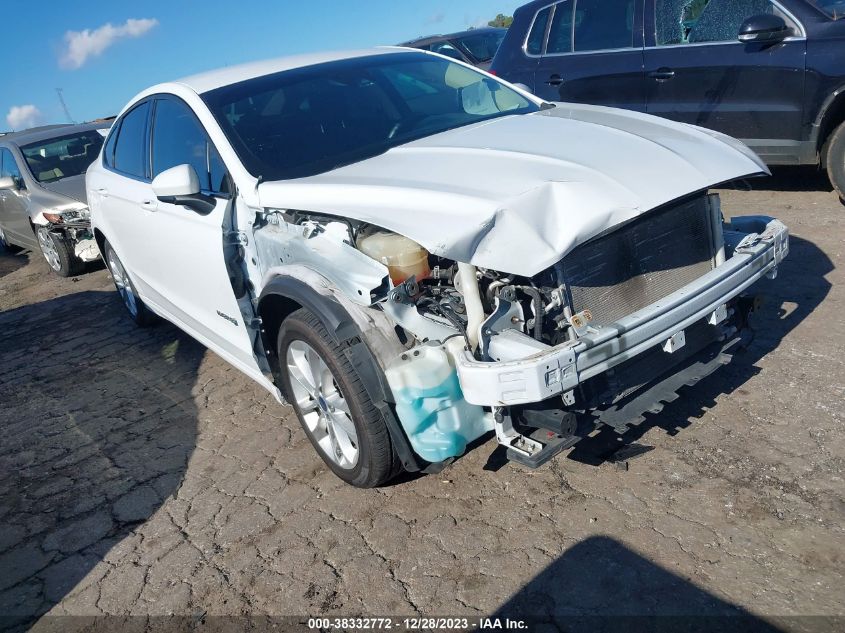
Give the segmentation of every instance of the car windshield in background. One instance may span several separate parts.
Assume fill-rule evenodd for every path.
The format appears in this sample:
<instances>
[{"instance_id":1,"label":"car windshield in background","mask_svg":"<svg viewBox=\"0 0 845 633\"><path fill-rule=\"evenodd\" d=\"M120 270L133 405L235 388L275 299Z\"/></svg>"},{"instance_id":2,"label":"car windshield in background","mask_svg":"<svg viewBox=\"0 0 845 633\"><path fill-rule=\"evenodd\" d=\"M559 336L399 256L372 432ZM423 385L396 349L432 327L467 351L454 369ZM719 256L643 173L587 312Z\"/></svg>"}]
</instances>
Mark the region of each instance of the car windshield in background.
<instances>
[{"instance_id":1,"label":"car windshield in background","mask_svg":"<svg viewBox=\"0 0 845 633\"><path fill-rule=\"evenodd\" d=\"M22 146L21 150L32 174L35 179L43 183L53 182L65 178L84 174L89 166L99 154L104 141L103 135L97 130L88 131L72 134Z\"/></svg>"},{"instance_id":2,"label":"car windshield in background","mask_svg":"<svg viewBox=\"0 0 845 633\"><path fill-rule=\"evenodd\" d=\"M456 39L455 43L473 58L480 63L487 62L493 59L499 47L504 39L506 31L504 30L498 31L475 34Z\"/></svg>"},{"instance_id":3,"label":"car windshield in background","mask_svg":"<svg viewBox=\"0 0 845 633\"><path fill-rule=\"evenodd\" d=\"M249 172L266 180L290 179L318 174L380 154L395 146L458 127L509 114L523 114L539 110L536 104L504 85L462 65L426 54L392 53L326 63L260 77L206 92L202 96Z\"/></svg>"},{"instance_id":4,"label":"car windshield in background","mask_svg":"<svg viewBox=\"0 0 845 633\"><path fill-rule=\"evenodd\" d=\"M809 0L811 4L819 9L834 19L839 19L845 16L845 0Z\"/></svg>"}]
</instances>

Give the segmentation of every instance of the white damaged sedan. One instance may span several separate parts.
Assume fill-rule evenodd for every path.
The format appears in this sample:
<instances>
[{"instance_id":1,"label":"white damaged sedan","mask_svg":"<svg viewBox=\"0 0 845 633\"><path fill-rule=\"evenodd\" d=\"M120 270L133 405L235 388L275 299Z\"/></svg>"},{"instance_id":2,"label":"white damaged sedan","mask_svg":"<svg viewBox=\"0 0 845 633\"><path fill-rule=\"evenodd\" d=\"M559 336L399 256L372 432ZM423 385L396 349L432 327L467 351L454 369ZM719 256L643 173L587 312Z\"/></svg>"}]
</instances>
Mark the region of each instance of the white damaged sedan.
<instances>
[{"instance_id":1,"label":"white damaged sedan","mask_svg":"<svg viewBox=\"0 0 845 633\"><path fill-rule=\"evenodd\" d=\"M725 220L712 187L768 172L762 162L740 142L714 132L624 110L546 102L469 66L426 52L387 48L351 53L294 57L228 68L152 87L135 97L121 113L86 180L95 236L128 312L139 326L160 316L179 326L293 407L319 455L339 477L355 486L377 486L403 470L434 472L465 452L468 444L492 431L510 459L534 468L543 464L601 423L622 431L722 365L743 341L755 302L748 289L763 276L773 278L789 247L786 226L764 215Z\"/></svg>"}]
</instances>

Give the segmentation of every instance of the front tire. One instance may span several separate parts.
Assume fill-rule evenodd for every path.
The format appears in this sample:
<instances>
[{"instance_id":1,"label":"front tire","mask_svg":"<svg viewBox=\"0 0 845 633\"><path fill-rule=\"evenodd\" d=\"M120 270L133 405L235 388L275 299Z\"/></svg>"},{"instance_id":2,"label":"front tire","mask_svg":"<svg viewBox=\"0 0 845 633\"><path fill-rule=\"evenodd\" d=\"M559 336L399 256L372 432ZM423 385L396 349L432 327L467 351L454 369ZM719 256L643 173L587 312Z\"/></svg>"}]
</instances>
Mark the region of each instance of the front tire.
<instances>
[{"instance_id":1,"label":"front tire","mask_svg":"<svg viewBox=\"0 0 845 633\"><path fill-rule=\"evenodd\" d=\"M827 141L822 155L826 157L825 166L831 183L841 199L845 203L845 123L843 123L831 134Z\"/></svg>"},{"instance_id":2,"label":"front tire","mask_svg":"<svg viewBox=\"0 0 845 633\"><path fill-rule=\"evenodd\" d=\"M81 273L84 268L84 264L75 254L72 244L58 235L52 232L47 227L41 226L36 229L36 234L41 252L51 269L61 277L70 277Z\"/></svg>"},{"instance_id":3,"label":"front tire","mask_svg":"<svg viewBox=\"0 0 845 633\"><path fill-rule=\"evenodd\" d=\"M103 253L103 257L111 275L118 293L130 317L138 327L147 327L156 323L159 318L144 304L121 261L111 246L107 241Z\"/></svg>"},{"instance_id":4,"label":"front tire","mask_svg":"<svg viewBox=\"0 0 845 633\"><path fill-rule=\"evenodd\" d=\"M306 309L300 309L288 317L281 326L278 338L278 354L283 392L295 411L310 441L329 468L342 480L356 487L369 488L384 484L395 472L396 458L384 420L370 398L359 376L344 353L346 345L334 342L319 318Z\"/></svg>"}]
</instances>

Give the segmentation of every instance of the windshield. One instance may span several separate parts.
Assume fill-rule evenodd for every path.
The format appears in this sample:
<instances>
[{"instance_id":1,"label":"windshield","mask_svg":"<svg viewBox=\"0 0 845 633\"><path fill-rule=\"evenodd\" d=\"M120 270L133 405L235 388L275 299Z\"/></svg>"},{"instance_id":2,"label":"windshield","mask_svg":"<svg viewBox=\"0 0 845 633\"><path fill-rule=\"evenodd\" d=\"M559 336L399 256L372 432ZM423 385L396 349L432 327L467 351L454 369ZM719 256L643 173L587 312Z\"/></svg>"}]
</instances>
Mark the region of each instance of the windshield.
<instances>
[{"instance_id":1,"label":"windshield","mask_svg":"<svg viewBox=\"0 0 845 633\"><path fill-rule=\"evenodd\" d=\"M97 130L90 130L25 145L20 148L34 178L39 182L47 183L83 174L98 155L104 141L103 135Z\"/></svg>"},{"instance_id":2,"label":"windshield","mask_svg":"<svg viewBox=\"0 0 845 633\"><path fill-rule=\"evenodd\" d=\"M289 179L318 174L380 154L395 146L451 129L509 114L522 114L539 110L537 105L501 83L465 66L423 53L390 53L321 64L259 77L204 93L202 97L221 126L248 171L267 180Z\"/></svg>"},{"instance_id":3,"label":"windshield","mask_svg":"<svg viewBox=\"0 0 845 633\"><path fill-rule=\"evenodd\" d=\"M465 36L455 40L456 44L472 57L480 63L486 62L492 60L495 55L505 36L506 31L504 29Z\"/></svg>"},{"instance_id":4,"label":"windshield","mask_svg":"<svg viewBox=\"0 0 845 633\"><path fill-rule=\"evenodd\" d=\"M839 19L845 16L845 0L809 0L810 3L834 19Z\"/></svg>"}]
</instances>

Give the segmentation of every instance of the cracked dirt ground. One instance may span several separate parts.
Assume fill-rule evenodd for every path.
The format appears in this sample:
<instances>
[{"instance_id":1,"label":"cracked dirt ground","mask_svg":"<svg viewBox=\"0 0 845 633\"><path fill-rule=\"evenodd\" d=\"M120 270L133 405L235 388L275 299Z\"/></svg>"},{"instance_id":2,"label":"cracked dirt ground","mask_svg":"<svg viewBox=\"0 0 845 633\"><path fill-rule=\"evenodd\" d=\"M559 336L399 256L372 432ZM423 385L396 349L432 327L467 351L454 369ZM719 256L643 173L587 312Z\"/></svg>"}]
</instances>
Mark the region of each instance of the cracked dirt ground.
<instances>
[{"instance_id":1,"label":"cracked dirt ground","mask_svg":"<svg viewBox=\"0 0 845 633\"><path fill-rule=\"evenodd\" d=\"M728 366L617 442L612 432L584 441L570 454L535 472L499 462L490 439L438 475L408 479L378 490L360 491L343 485L319 462L291 412L213 354L169 324L138 331L126 317L104 269L66 280L50 275L39 254L0 255L0 613L22 626L41 614L292 614L296 615L473 614L666 614L843 615L845 592L845 484L845 360L844 208L812 169L785 172L751 192L726 192L723 204L727 214L768 213L784 219L793 234L791 254L776 283L766 285L769 300L752 346ZM618 444L630 444L628 467L606 457ZM43 617L35 630L57 621Z\"/></svg>"}]
</instances>

